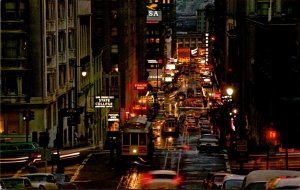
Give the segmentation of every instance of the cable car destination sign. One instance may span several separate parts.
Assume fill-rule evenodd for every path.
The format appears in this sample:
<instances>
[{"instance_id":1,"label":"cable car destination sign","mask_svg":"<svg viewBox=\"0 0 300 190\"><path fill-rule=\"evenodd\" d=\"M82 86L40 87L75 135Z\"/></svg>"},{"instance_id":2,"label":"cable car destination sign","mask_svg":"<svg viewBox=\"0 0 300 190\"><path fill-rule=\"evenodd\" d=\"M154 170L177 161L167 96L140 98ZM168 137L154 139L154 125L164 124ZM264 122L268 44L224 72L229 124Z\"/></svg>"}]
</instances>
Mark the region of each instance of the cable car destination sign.
<instances>
[{"instance_id":1,"label":"cable car destination sign","mask_svg":"<svg viewBox=\"0 0 300 190\"><path fill-rule=\"evenodd\" d=\"M95 108L109 108L113 107L113 104L114 96L95 96Z\"/></svg>"}]
</instances>

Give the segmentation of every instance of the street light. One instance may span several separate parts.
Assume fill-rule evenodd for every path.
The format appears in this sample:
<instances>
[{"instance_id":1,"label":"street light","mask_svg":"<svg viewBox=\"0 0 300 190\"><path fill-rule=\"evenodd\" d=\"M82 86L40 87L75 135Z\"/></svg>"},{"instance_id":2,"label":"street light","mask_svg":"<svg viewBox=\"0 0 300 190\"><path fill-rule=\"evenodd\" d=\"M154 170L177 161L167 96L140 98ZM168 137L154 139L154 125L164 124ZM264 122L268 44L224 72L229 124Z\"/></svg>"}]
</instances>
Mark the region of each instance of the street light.
<instances>
[{"instance_id":1,"label":"street light","mask_svg":"<svg viewBox=\"0 0 300 190\"><path fill-rule=\"evenodd\" d=\"M227 95L231 96L232 95L234 91L233 88L229 87L226 89L226 91Z\"/></svg>"},{"instance_id":2,"label":"street light","mask_svg":"<svg viewBox=\"0 0 300 190\"><path fill-rule=\"evenodd\" d=\"M75 102L74 106L75 114L75 118L74 116L75 121L71 122L75 124L75 129L77 129L78 121L78 116L80 113L79 114L78 103L78 68L82 68L81 74L84 78L87 74L87 73L85 65L77 65L76 62L73 66L75 70L74 69L75 85L75 91L74 98ZM71 146L72 146L74 141L73 136L73 131L71 130L72 131L68 134L71 134L71 139L70 137L71 142Z\"/></svg>"}]
</instances>

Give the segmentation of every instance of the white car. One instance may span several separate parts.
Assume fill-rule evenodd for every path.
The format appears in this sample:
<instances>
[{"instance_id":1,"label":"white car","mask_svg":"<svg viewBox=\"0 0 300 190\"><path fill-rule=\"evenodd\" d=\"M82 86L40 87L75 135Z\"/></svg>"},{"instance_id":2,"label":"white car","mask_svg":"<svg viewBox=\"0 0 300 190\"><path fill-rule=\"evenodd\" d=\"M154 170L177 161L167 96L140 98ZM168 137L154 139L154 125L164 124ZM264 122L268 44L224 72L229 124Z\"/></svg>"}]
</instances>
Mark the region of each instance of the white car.
<instances>
[{"instance_id":1,"label":"white car","mask_svg":"<svg viewBox=\"0 0 300 190\"><path fill-rule=\"evenodd\" d=\"M178 188L181 184L182 183L182 179L175 171L171 170L153 170L155 171L150 171L142 175L141 180L141 188L146 189L174 189Z\"/></svg>"},{"instance_id":2,"label":"white car","mask_svg":"<svg viewBox=\"0 0 300 190\"><path fill-rule=\"evenodd\" d=\"M31 174L26 174L22 176L30 179L31 183L34 188L43 189L50 189L52 190L59 189L56 183L56 180L53 174L47 173L29 173Z\"/></svg>"},{"instance_id":3,"label":"white car","mask_svg":"<svg viewBox=\"0 0 300 190\"><path fill-rule=\"evenodd\" d=\"M242 187L242 189L266 189L266 186L269 180L280 177L300 177L300 171L288 170L274 170L271 169L267 170L255 170L248 173L245 178Z\"/></svg>"},{"instance_id":4,"label":"white car","mask_svg":"<svg viewBox=\"0 0 300 190\"><path fill-rule=\"evenodd\" d=\"M293 190L300 190L300 177L295 177L291 176L293 177L280 177L272 179L271 180L267 182L266 187L267 190L286 189Z\"/></svg>"},{"instance_id":5,"label":"white car","mask_svg":"<svg viewBox=\"0 0 300 190\"><path fill-rule=\"evenodd\" d=\"M237 189L235 190L241 189L245 176L246 175L241 175L231 174L233 175L228 175L224 177L223 182L221 189L224 190L232 190Z\"/></svg>"},{"instance_id":6,"label":"white car","mask_svg":"<svg viewBox=\"0 0 300 190\"><path fill-rule=\"evenodd\" d=\"M197 148L200 152L204 151L205 152L214 152L219 151L219 140L214 138L200 138L199 140L198 138L197 144Z\"/></svg>"}]
</instances>

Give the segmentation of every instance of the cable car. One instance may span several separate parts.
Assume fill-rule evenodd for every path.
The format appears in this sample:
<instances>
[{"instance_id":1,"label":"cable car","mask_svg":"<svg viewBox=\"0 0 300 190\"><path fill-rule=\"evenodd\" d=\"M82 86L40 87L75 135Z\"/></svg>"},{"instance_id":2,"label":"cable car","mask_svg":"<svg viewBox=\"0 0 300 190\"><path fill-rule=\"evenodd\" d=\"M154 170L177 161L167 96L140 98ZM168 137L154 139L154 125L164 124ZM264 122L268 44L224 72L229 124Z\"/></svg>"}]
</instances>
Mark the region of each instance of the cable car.
<instances>
[{"instance_id":1,"label":"cable car","mask_svg":"<svg viewBox=\"0 0 300 190\"><path fill-rule=\"evenodd\" d=\"M151 122L147 121L147 118L137 116L137 117L130 118L125 124L123 129L121 131L121 153L120 153L122 158L127 157L152 157L154 150L154 144L152 141L152 131Z\"/></svg>"}]
</instances>

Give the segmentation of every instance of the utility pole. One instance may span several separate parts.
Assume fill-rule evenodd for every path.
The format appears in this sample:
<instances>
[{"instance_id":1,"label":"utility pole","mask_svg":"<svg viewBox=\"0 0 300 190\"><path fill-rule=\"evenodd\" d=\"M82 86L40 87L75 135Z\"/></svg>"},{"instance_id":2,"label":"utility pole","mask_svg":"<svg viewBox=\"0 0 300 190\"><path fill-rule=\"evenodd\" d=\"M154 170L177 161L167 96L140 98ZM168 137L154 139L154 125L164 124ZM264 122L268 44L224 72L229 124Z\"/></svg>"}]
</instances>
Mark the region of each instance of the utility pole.
<instances>
[{"instance_id":1,"label":"utility pole","mask_svg":"<svg viewBox=\"0 0 300 190\"><path fill-rule=\"evenodd\" d=\"M24 120L26 123L26 129L25 127L26 133L26 142L29 142L29 121L34 120L34 112L30 110L24 110L22 113L23 122Z\"/></svg>"}]
</instances>

